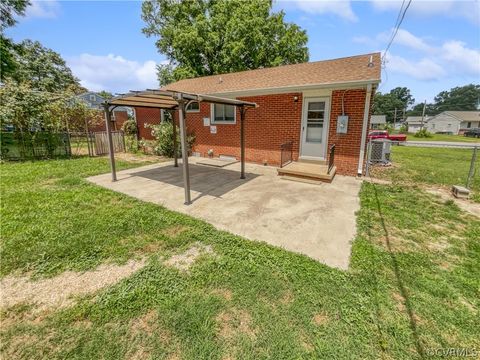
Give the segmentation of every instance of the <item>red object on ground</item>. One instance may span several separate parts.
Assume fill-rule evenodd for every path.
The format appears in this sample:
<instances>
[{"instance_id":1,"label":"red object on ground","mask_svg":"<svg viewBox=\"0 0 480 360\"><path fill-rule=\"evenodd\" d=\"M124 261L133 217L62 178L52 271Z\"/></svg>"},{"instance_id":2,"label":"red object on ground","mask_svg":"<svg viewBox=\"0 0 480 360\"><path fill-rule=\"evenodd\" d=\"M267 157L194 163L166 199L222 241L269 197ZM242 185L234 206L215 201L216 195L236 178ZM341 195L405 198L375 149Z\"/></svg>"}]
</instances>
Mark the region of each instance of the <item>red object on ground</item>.
<instances>
[{"instance_id":1,"label":"red object on ground","mask_svg":"<svg viewBox=\"0 0 480 360\"><path fill-rule=\"evenodd\" d=\"M370 132L368 136L369 140L378 139L387 139L392 141L403 142L407 140L407 136L404 134L392 134L390 135L387 130L375 130Z\"/></svg>"}]
</instances>

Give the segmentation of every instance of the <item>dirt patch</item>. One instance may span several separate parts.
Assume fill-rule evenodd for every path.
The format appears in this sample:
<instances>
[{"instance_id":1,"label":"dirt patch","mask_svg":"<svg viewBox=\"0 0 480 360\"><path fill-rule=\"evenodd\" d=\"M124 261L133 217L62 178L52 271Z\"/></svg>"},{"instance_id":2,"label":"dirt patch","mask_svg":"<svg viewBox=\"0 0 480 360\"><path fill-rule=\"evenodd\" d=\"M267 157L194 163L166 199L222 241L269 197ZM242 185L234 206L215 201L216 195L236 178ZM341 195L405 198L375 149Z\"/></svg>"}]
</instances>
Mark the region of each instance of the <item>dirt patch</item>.
<instances>
[{"instance_id":1,"label":"dirt patch","mask_svg":"<svg viewBox=\"0 0 480 360\"><path fill-rule=\"evenodd\" d=\"M287 305L292 303L294 301L294 297L293 293L289 290L287 290L280 299L280 303L283 305Z\"/></svg>"},{"instance_id":2,"label":"dirt patch","mask_svg":"<svg viewBox=\"0 0 480 360\"><path fill-rule=\"evenodd\" d=\"M217 288L219 289L214 289L212 292L213 295L220 297L226 300L226 301L230 301L233 299L233 295L231 290L223 288Z\"/></svg>"},{"instance_id":3,"label":"dirt patch","mask_svg":"<svg viewBox=\"0 0 480 360\"><path fill-rule=\"evenodd\" d=\"M141 316L131 320L129 326L130 324L130 329L131 333L135 336L139 334L148 334L152 332L156 326L156 322L158 321L157 314L156 310L152 310Z\"/></svg>"},{"instance_id":4,"label":"dirt patch","mask_svg":"<svg viewBox=\"0 0 480 360\"><path fill-rule=\"evenodd\" d=\"M245 310L233 308L226 311L223 311L217 315L216 320L218 327L218 334L221 338L226 339L231 339L235 337L239 333L245 335L251 339L255 339L257 331L252 324L252 318L249 312Z\"/></svg>"},{"instance_id":5,"label":"dirt patch","mask_svg":"<svg viewBox=\"0 0 480 360\"><path fill-rule=\"evenodd\" d=\"M181 225L177 225L168 228L161 232L164 234L169 237L173 237L174 238L180 235L184 232L188 230L190 228L187 226Z\"/></svg>"},{"instance_id":6,"label":"dirt patch","mask_svg":"<svg viewBox=\"0 0 480 360\"><path fill-rule=\"evenodd\" d=\"M395 303L396 303L396 307L398 311L405 312L406 307L405 306L405 299L400 293L396 292L392 292L392 297Z\"/></svg>"},{"instance_id":7,"label":"dirt patch","mask_svg":"<svg viewBox=\"0 0 480 360\"><path fill-rule=\"evenodd\" d=\"M207 245L204 245L200 243L196 243L190 248L182 253L174 255L164 262L165 265L174 267L182 271L188 271L199 256L206 254L212 254L214 253L211 246Z\"/></svg>"},{"instance_id":8,"label":"dirt patch","mask_svg":"<svg viewBox=\"0 0 480 360\"><path fill-rule=\"evenodd\" d=\"M313 316L312 321L315 325L319 326L324 325L329 322L329 316L322 312L320 313L318 313Z\"/></svg>"},{"instance_id":9,"label":"dirt patch","mask_svg":"<svg viewBox=\"0 0 480 360\"><path fill-rule=\"evenodd\" d=\"M442 200L446 201L451 200L462 210L471 214L475 216L480 217L480 203L476 203L470 200L466 199L461 199L455 198L452 194L450 189L434 187L425 187L425 191L431 194L439 196Z\"/></svg>"},{"instance_id":10,"label":"dirt patch","mask_svg":"<svg viewBox=\"0 0 480 360\"><path fill-rule=\"evenodd\" d=\"M0 301L0 308L8 308L21 303L30 303L35 304L35 310L40 311L50 308L54 308L70 306L74 301L72 297L84 295L91 293L110 285L114 284L123 279L129 276L143 267L146 263L143 261L130 261L123 265L101 265L92 271L82 272L67 271L55 277L36 281L32 281L27 277L22 277L8 276L0 280L0 289L2 293Z\"/></svg>"}]
</instances>

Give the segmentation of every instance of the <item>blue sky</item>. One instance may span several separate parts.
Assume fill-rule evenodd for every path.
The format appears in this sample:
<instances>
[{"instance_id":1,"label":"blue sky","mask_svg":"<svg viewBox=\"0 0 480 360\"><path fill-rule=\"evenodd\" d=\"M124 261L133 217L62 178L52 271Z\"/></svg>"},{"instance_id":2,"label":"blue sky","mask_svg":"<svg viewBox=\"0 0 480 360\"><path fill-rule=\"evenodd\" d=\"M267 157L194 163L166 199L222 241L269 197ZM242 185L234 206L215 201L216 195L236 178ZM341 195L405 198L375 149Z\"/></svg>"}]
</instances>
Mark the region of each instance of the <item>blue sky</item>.
<instances>
[{"instance_id":1,"label":"blue sky","mask_svg":"<svg viewBox=\"0 0 480 360\"><path fill-rule=\"evenodd\" d=\"M84 86L94 91L105 90L119 92L157 86L155 65L166 60L157 52L154 38L147 38L142 34L141 1L34 1L25 18L20 18L16 27L7 30L7 35L18 41L28 38L39 41L46 46L60 53ZM414 0L397 36L386 57L386 66L380 91L385 92L397 86L409 86L417 102L431 101L438 92L456 86L480 82L480 1L418 1ZM294 0L274 2L274 10L285 10L287 21L296 23L308 32L309 40L310 60L314 61L384 50L401 5L401 1L322 1Z\"/></svg>"}]
</instances>

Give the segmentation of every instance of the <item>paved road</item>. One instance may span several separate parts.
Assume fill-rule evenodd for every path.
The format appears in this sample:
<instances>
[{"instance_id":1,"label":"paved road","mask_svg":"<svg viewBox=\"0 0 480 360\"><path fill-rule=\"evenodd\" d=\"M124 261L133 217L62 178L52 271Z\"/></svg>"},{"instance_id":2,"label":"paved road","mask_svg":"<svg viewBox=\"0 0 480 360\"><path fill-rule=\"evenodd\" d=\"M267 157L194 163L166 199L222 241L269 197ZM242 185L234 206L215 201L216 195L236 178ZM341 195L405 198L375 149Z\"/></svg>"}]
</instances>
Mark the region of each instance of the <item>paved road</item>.
<instances>
[{"instance_id":1,"label":"paved road","mask_svg":"<svg viewBox=\"0 0 480 360\"><path fill-rule=\"evenodd\" d=\"M442 147L463 148L472 148L476 147L480 148L480 142L471 143L465 142L458 142L438 141L408 141L400 144L405 146L426 147Z\"/></svg>"}]
</instances>

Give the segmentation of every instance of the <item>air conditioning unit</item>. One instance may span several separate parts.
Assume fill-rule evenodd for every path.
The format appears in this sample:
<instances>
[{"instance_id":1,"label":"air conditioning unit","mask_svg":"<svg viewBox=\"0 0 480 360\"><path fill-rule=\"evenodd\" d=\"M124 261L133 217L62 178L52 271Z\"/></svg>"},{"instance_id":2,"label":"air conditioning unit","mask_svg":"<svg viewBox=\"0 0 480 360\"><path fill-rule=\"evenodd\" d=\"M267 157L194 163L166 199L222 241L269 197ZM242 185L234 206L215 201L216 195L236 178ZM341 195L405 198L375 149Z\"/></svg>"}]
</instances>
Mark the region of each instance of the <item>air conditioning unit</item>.
<instances>
[{"instance_id":1,"label":"air conditioning unit","mask_svg":"<svg viewBox=\"0 0 480 360\"><path fill-rule=\"evenodd\" d=\"M390 163L391 145L392 144L391 140L385 139L375 139L371 141L370 154L370 163L375 164L383 164L385 165Z\"/></svg>"}]
</instances>

